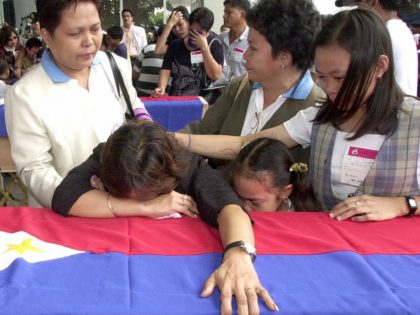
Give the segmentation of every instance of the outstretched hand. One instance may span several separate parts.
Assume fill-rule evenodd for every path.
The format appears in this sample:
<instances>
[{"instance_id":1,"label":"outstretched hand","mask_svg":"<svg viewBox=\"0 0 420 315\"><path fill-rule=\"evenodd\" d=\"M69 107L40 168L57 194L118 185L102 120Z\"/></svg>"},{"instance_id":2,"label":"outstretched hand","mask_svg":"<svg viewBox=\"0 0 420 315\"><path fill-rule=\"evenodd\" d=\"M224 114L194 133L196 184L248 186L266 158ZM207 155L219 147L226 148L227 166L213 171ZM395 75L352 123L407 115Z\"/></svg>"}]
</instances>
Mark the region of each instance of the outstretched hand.
<instances>
[{"instance_id":1,"label":"outstretched hand","mask_svg":"<svg viewBox=\"0 0 420 315\"><path fill-rule=\"evenodd\" d=\"M222 315L232 314L232 297L235 296L239 315L259 314L258 297L261 297L269 309L276 312L278 308L267 291L261 284L249 255L245 253L240 249L231 249L226 254L220 267L213 272L206 282L201 293L202 298L212 295L216 287L220 289L221 303L221 311Z\"/></svg>"}]
</instances>

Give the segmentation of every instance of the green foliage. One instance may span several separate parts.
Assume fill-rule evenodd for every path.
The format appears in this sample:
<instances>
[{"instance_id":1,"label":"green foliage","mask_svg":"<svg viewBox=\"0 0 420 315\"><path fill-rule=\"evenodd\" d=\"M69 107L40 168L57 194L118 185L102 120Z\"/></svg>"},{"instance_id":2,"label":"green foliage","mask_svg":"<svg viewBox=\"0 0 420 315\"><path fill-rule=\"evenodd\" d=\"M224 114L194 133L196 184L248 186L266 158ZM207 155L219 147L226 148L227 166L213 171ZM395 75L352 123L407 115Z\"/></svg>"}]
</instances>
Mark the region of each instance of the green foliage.
<instances>
[{"instance_id":1,"label":"green foliage","mask_svg":"<svg viewBox=\"0 0 420 315\"><path fill-rule=\"evenodd\" d=\"M152 25L159 25L163 23L163 12L156 12L155 14L155 9L163 9L163 0L124 0L123 4L124 8L127 8L133 11L135 24L148 27ZM103 3L102 19L103 29L105 29L109 26L114 25L120 25L120 0L104 0ZM171 10L172 7L168 0L167 5L167 10Z\"/></svg>"}]
</instances>

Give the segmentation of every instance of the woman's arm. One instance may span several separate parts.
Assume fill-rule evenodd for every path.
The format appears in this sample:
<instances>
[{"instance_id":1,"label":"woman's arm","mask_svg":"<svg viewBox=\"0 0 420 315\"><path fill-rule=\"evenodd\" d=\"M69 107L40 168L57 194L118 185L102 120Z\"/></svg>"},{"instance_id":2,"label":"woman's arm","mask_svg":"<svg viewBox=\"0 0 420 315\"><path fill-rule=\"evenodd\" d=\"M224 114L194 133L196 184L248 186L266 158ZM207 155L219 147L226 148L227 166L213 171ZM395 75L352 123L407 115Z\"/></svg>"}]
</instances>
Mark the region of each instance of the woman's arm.
<instances>
[{"instance_id":1,"label":"woman's arm","mask_svg":"<svg viewBox=\"0 0 420 315\"><path fill-rule=\"evenodd\" d=\"M175 135L178 141L186 148L190 148L192 152L208 157L224 159L234 159L243 146L255 139L265 137L281 140L283 142L290 148L296 146L297 144L289 135L283 125L280 125L275 127L261 131L252 135L242 136L209 135L192 135L177 133Z\"/></svg>"},{"instance_id":2,"label":"woman's arm","mask_svg":"<svg viewBox=\"0 0 420 315\"><path fill-rule=\"evenodd\" d=\"M183 14L179 11L175 11L168 20L166 25L161 35L161 36L158 37L155 48L155 53L159 55L162 55L166 53L168 47L167 42L168 38L170 35L173 28L178 22L180 20L183 18Z\"/></svg>"},{"instance_id":3,"label":"woman's arm","mask_svg":"<svg viewBox=\"0 0 420 315\"><path fill-rule=\"evenodd\" d=\"M242 241L255 245L254 236L250 217L242 207L242 202L228 183L223 177L221 172L210 167L204 159L196 155L192 155L189 162L190 167L187 173L181 180L177 191L185 190L194 198L197 203L201 218L210 225L218 226L221 239L224 247L233 242ZM238 306L239 314L257 313L258 307L257 291L264 300L270 309L275 310L276 306L266 291L261 285L249 255L239 248L231 248L225 253L222 265L209 277L202 292L203 298L211 295L217 285L221 292L222 314L231 314L232 296L235 295Z\"/></svg>"},{"instance_id":4,"label":"woman's arm","mask_svg":"<svg viewBox=\"0 0 420 315\"><path fill-rule=\"evenodd\" d=\"M34 91L29 87L17 84L7 92L5 99L5 114L8 136L10 140L12 157L16 166L19 176L33 197L44 207L51 207L51 202L54 191L61 181L62 177L57 171L53 162L54 158L51 152L52 142L43 121L39 118L41 110L37 108L37 98L42 91Z\"/></svg>"},{"instance_id":5,"label":"woman's arm","mask_svg":"<svg viewBox=\"0 0 420 315\"><path fill-rule=\"evenodd\" d=\"M207 280L202 291L201 296L206 297L212 294L217 285L220 291L222 310L222 314L232 314L232 297L234 294L237 304L238 314L259 314L258 297L262 297L267 307L274 311L279 309L268 293L261 284L253 264L251 257L239 247L235 247L228 250L225 254L221 265ZM246 213L238 205L228 205L222 209L218 217L219 227L219 233L224 247L233 242L242 240L247 243L254 245L254 236L250 219Z\"/></svg>"},{"instance_id":6,"label":"woman's arm","mask_svg":"<svg viewBox=\"0 0 420 315\"><path fill-rule=\"evenodd\" d=\"M160 72L158 86L154 91L152 95L153 96L155 97L164 96L166 92L165 93L166 89L171 73L171 70L163 69L161 69Z\"/></svg>"}]
</instances>

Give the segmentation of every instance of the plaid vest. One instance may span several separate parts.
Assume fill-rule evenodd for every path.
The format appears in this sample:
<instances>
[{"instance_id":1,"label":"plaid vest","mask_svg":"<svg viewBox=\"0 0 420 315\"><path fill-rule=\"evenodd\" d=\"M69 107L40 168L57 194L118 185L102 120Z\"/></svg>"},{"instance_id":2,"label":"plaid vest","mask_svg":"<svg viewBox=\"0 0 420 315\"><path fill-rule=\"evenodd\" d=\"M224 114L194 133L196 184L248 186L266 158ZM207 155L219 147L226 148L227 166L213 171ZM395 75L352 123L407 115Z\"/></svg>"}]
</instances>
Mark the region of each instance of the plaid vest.
<instances>
[{"instance_id":1,"label":"plaid vest","mask_svg":"<svg viewBox=\"0 0 420 315\"><path fill-rule=\"evenodd\" d=\"M379 196L391 196L420 195L419 184L417 180L417 167L419 156L420 126L420 102L413 98L405 98L401 108L398 113L398 129L391 135L386 137L378 153L372 166L362 184L355 191L365 194ZM331 179L331 163L335 140L337 131L331 123L321 125L317 124L313 124L311 136L310 173L315 192L321 204L323 210L330 210L340 201L334 194L332 190Z\"/></svg>"}]
</instances>

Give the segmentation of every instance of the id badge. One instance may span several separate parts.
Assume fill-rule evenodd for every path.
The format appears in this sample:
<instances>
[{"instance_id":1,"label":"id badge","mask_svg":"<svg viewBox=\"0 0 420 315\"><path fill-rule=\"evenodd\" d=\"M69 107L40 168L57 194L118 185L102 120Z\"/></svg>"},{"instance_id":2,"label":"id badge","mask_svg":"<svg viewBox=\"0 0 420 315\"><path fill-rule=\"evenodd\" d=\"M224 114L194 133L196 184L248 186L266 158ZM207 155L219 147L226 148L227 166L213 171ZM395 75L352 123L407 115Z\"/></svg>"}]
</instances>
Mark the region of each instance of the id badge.
<instances>
[{"instance_id":1,"label":"id badge","mask_svg":"<svg viewBox=\"0 0 420 315\"><path fill-rule=\"evenodd\" d=\"M233 48L233 49L230 56L231 60L235 61L236 62L241 62L243 58L243 56L244 50L240 48Z\"/></svg>"},{"instance_id":2,"label":"id badge","mask_svg":"<svg viewBox=\"0 0 420 315\"><path fill-rule=\"evenodd\" d=\"M203 54L201 50L196 50L198 51L192 51L191 54L191 64L194 64L203 63Z\"/></svg>"},{"instance_id":3,"label":"id badge","mask_svg":"<svg viewBox=\"0 0 420 315\"><path fill-rule=\"evenodd\" d=\"M341 183L347 184L358 187L363 181L366 177L373 164L378 153L378 151L369 149L351 146L348 146L343 160L341 176Z\"/></svg>"}]
</instances>

